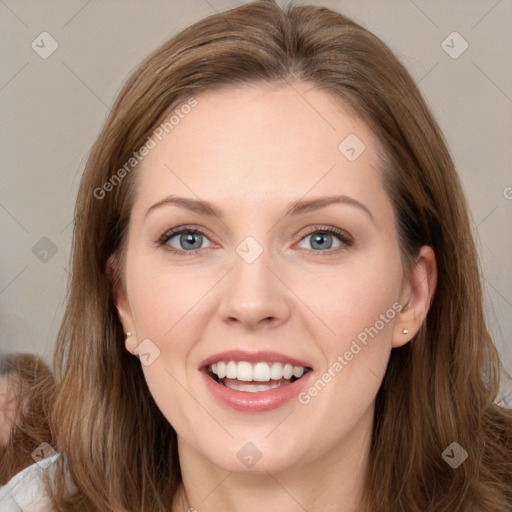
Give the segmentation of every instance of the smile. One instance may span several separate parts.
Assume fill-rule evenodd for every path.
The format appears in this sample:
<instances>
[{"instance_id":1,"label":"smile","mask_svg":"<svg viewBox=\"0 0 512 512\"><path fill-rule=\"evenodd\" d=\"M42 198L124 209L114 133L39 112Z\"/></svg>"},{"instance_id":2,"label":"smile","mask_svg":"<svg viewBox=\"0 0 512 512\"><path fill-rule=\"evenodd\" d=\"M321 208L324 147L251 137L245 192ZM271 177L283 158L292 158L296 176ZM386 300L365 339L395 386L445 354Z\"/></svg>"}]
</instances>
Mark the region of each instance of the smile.
<instances>
[{"instance_id":1,"label":"smile","mask_svg":"<svg viewBox=\"0 0 512 512\"><path fill-rule=\"evenodd\" d=\"M274 353L245 354L230 352L209 358L201 364L200 369L208 389L215 399L228 408L246 412L264 412L280 407L299 394L301 390L305 388L313 373L312 368L301 361Z\"/></svg>"},{"instance_id":2,"label":"smile","mask_svg":"<svg viewBox=\"0 0 512 512\"><path fill-rule=\"evenodd\" d=\"M300 378L311 369L307 367L299 366L278 362L271 363L267 362L261 362L251 363L247 361L220 361L207 366L208 374L218 383L230 389L252 393L265 391L288 385Z\"/></svg>"}]
</instances>

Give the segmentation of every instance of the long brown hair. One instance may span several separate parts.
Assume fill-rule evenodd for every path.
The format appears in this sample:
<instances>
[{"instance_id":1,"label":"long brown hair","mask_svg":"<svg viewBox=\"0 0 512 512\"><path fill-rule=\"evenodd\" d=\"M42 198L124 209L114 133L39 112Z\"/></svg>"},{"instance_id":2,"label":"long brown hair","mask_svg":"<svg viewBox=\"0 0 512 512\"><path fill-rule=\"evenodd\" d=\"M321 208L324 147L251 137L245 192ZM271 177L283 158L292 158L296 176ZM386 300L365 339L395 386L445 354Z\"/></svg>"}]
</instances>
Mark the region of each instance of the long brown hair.
<instances>
[{"instance_id":1,"label":"long brown hair","mask_svg":"<svg viewBox=\"0 0 512 512\"><path fill-rule=\"evenodd\" d=\"M389 512L480 511L510 512L512 505L512 412L496 405L501 365L484 321L478 259L470 227L467 202L441 132L409 73L380 39L343 15L323 7L290 5L283 10L273 1L256 1L201 20L163 44L139 66L124 85L89 156L76 201L71 277L67 306L58 337L55 355L55 372L60 389L53 417L59 451L66 454L68 468L79 490L73 497L64 498L63 473L55 496L62 511L167 511L181 482L176 433L156 405L148 389L139 362L124 349L124 334L116 312L112 287L123 283L123 256L138 167L125 166L165 118L200 92L252 83L282 84L294 80L307 81L353 108L376 133L381 145L381 171L385 188L393 204L403 264L407 273L421 245L430 245L435 251L439 273L436 293L423 326L411 342L394 350L377 398L372 443L364 489L365 505L369 510ZM454 440L469 453L464 463L454 470L443 460L442 453ZM108 262L117 262L117 272L111 283L107 270Z\"/></svg>"},{"instance_id":2,"label":"long brown hair","mask_svg":"<svg viewBox=\"0 0 512 512\"><path fill-rule=\"evenodd\" d=\"M16 474L28 466L33 464L37 461L32 455L34 451L44 443L52 446L55 441L50 426L50 413L55 395L55 383L53 375L44 360L36 355L28 353L15 353L0 356L0 376L6 378L6 384L12 391L11 399L15 401L13 424L6 444L0 444L0 485L4 485Z\"/></svg>"}]
</instances>

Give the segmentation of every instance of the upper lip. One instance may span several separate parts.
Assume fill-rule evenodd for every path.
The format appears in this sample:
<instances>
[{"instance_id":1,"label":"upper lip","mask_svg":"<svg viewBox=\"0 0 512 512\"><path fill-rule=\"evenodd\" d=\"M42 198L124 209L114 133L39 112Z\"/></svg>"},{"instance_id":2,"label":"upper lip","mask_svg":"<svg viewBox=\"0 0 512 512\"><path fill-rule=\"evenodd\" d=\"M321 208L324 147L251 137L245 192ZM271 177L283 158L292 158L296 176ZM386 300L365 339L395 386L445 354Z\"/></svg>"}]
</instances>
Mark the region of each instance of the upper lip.
<instances>
[{"instance_id":1,"label":"upper lip","mask_svg":"<svg viewBox=\"0 0 512 512\"><path fill-rule=\"evenodd\" d=\"M245 361L253 363L258 362L279 362L291 364L293 366L311 368L310 364L302 360L280 353L273 351L264 351L250 352L239 350L229 350L209 356L200 363L200 368L207 367L208 365L216 363L220 361Z\"/></svg>"}]
</instances>

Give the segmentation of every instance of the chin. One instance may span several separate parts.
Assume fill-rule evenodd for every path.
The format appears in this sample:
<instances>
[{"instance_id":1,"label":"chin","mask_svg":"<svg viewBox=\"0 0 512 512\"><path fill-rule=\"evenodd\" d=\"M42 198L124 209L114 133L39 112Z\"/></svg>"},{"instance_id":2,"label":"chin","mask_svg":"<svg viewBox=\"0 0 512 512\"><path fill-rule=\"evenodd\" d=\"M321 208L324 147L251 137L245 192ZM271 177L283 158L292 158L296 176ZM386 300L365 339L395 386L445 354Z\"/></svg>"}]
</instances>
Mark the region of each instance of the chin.
<instances>
[{"instance_id":1,"label":"chin","mask_svg":"<svg viewBox=\"0 0 512 512\"><path fill-rule=\"evenodd\" d=\"M213 464L223 470L236 473L253 474L277 473L296 467L304 457L303 449L299 452L296 446L283 446L277 439L272 441L264 438L269 432L265 430L265 434L261 434L261 438L254 437L250 440L241 439L238 437L225 443L215 443L216 448L212 453L211 444L208 450L202 452ZM294 436L288 433L288 437Z\"/></svg>"}]
</instances>

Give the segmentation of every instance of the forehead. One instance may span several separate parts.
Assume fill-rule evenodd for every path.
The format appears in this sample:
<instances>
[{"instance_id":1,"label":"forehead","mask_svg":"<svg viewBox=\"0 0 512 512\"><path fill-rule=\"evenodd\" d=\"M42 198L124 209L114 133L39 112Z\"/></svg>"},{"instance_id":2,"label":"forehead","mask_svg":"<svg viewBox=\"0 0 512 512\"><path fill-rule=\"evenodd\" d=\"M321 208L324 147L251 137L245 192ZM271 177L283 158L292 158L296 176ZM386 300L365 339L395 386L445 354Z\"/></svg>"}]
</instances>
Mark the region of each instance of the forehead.
<instances>
[{"instance_id":1,"label":"forehead","mask_svg":"<svg viewBox=\"0 0 512 512\"><path fill-rule=\"evenodd\" d=\"M387 201L381 182L376 149L378 142L370 128L346 105L326 92L301 81L284 86L268 85L253 85L203 93L195 97L197 104L168 131L152 137L156 144L142 162L138 171L135 209L143 210L169 193L211 200L217 204L231 204L240 208L266 208L303 197L339 193L378 205Z\"/></svg>"}]
</instances>

